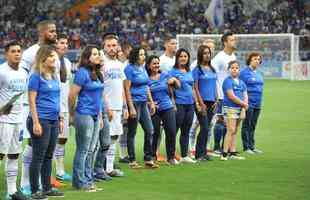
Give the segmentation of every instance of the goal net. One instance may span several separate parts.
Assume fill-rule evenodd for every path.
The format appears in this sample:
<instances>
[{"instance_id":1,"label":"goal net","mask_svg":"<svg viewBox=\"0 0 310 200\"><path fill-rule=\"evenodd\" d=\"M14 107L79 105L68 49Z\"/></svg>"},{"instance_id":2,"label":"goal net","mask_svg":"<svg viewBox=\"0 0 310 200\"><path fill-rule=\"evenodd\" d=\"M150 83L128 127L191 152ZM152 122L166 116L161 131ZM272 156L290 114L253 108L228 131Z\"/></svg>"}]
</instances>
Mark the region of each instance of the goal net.
<instances>
[{"instance_id":1,"label":"goal net","mask_svg":"<svg viewBox=\"0 0 310 200\"><path fill-rule=\"evenodd\" d=\"M236 34L237 40L237 51L235 52L238 60L241 64L241 66L245 66L245 61L248 54L253 51L261 53L263 60L259 70L263 73L265 78L277 78L295 80L310 80L310 62L301 62L299 58L299 37L292 34ZM205 39L213 39L215 42L215 54L221 50L222 50L221 37L223 35L213 34L200 34L196 35L190 34L179 34L177 36L178 48L185 48L191 53L191 61L196 60L198 47Z\"/></svg>"}]
</instances>

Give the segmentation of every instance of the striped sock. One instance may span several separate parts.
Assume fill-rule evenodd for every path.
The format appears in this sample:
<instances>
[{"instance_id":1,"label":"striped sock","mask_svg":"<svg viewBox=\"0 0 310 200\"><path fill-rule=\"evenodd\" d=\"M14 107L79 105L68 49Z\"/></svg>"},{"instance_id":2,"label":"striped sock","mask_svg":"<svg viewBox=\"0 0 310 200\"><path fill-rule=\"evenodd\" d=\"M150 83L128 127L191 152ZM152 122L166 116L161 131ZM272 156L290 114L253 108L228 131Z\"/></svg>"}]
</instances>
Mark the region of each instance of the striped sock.
<instances>
[{"instance_id":1,"label":"striped sock","mask_svg":"<svg viewBox=\"0 0 310 200\"><path fill-rule=\"evenodd\" d=\"M54 156L56 163L55 161L56 167L56 174L60 176L63 176L65 174L64 165L65 146L66 145L60 144L56 144L56 147L54 152Z\"/></svg>"},{"instance_id":2,"label":"striped sock","mask_svg":"<svg viewBox=\"0 0 310 200\"><path fill-rule=\"evenodd\" d=\"M18 159L7 159L6 162L6 172L7 190L8 194L11 195L15 193L17 191L16 184L18 172Z\"/></svg>"}]
</instances>

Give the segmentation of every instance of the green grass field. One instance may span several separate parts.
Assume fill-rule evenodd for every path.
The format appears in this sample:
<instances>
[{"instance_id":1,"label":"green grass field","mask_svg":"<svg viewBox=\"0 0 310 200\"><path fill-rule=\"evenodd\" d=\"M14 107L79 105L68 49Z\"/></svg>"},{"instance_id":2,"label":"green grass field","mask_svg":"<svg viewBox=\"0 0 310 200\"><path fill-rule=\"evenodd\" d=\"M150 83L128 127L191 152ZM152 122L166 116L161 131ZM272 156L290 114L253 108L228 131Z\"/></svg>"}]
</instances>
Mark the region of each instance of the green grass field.
<instances>
[{"instance_id":1,"label":"green grass field","mask_svg":"<svg viewBox=\"0 0 310 200\"><path fill-rule=\"evenodd\" d=\"M198 200L202 199L219 200L268 200L305 200L310 199L310 152L309 148L310 140L310 108L307 104L310 98L310 81L298 82L293 82L282 80L267 80L265 86L264 105L256 133L257 146L265 152L261 155L246 156L246 161L233 161L222 162L215 158L213 162L183 165L174 167L164 166L157 170L131 170L125 165L120 165L127 175L123 178L115 178L109 182L102 182L97 184L105 191L94 193L86 193L73 190L69 183L64 187L65 199L76 200L99 200L103 199L112 200L118 200L122 199L131 200ZM67 169L71 171L72 159L74 151L74 142L73 137L67 149ZM2 164L0 175L0 200L5 195L5 182ZM141 130L137 136L139 147L137 155L142 159L141 145L142 133ZM239 139L239 151L242 144Z\"/></svg>"}]
</instances>

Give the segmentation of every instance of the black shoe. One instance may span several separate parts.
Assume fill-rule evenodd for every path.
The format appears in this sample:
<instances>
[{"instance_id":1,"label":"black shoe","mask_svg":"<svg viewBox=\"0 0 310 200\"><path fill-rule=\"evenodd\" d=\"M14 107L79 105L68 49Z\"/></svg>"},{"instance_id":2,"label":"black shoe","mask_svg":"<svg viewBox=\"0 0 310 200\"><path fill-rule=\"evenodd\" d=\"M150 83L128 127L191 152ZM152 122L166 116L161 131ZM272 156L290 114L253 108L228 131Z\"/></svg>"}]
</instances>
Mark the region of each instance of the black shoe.
<instances>
[{"instance_id":1,"label":"black shoe","mask_svg":"<svg viewBox=\"0 0 310 200\"><path fill-rule=\"evenodd\" d=\"M213 160L209 155L205 155L204 158L206 161L212 161Z\"/></svg>"},{"instance_id":2,"label":"black shoe","mask_svg":"<svg viewBox=\"0 0 310 200\"><path fill-rule=\"evenodd\" d=\"M127 156L123 158L120 158L119 161L121 163L129 163L130 161L129 162L129 157Z\"/></svg>"},{"instance_id":3,"label":"black shoe","mask_svg":"<svg viewBox=\"0 0 310 200\"><path fill-rule=\"evenodd\" d=\"M21 192L19 191L15 192L14 194L10 195L10 199L13 200L28 200L30 199Z\"/></svg>"},{"instance_id":4,"label":"black shoe","mask_svg":"<svg viewBox=\"0 0 310 200\"><path fill-rule=\"evenodd\" d=\"M32 200L48 200L48 197L44 194L43 193L38 191L38 192L32 194L31 197Z\"/></svg>"},{"instance_id":5,"label":"black shoe","mask_svg":"<svg viewBox=\"0 0 310 200\"><path fill-rule=\"evenodd\" d=\"M53 188L47 191L44 191L43 194L44 194L48 197L64 197L64 193L56 189Z\"/></svg>"}]
</instances>

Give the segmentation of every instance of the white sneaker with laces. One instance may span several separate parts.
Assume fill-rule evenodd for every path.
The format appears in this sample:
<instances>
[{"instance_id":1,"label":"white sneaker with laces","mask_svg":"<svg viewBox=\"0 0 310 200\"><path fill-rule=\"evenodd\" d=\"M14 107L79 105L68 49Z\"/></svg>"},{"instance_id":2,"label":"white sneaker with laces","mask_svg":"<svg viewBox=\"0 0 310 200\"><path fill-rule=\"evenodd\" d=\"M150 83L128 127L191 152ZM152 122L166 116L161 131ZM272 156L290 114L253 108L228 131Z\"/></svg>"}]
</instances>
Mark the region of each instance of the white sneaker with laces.
<instances>
[{"instance_id":1,"label":"white sneaker with laces","mask_svg":"<svg viewBox=\"0 0 310 200\"><path fill-rule=\"evenodd\" d=\"M253 149L252 151L257 154L262 154L264 152L258 149Z\"/></svg>"},{"instance_id":2,"label":"white sneaker with laces","mask_svg":"<svg viewBox=\"0 0 310 200\"><path fill-rule=\"evenodd\" d=\"M245 157L236 155L231 155L230 154L229 159L236 160L245 160Z\"/></svg>"},{"instance_id":3,"label":"white sneaker with laces","mask_svg":"<svg viewBox=\"0 0 310 200\"><path fill-rule=\"evenodd\" d=\"M249 149L244 151L244 152L248 154L255 154L255 152Z\"/></svg>"},{"instance_id":4,"label":"white sneaker with laces","mask_svg":"<svg viewBox=\"0 0 310 200\"><path fill-rule=\"evenodd\" d=\"M185 163L194 163L198 162L196 161L191 158L187 156L188 157L182 157L180 160L180 162Z\"/></svg>"}]
</instances>

